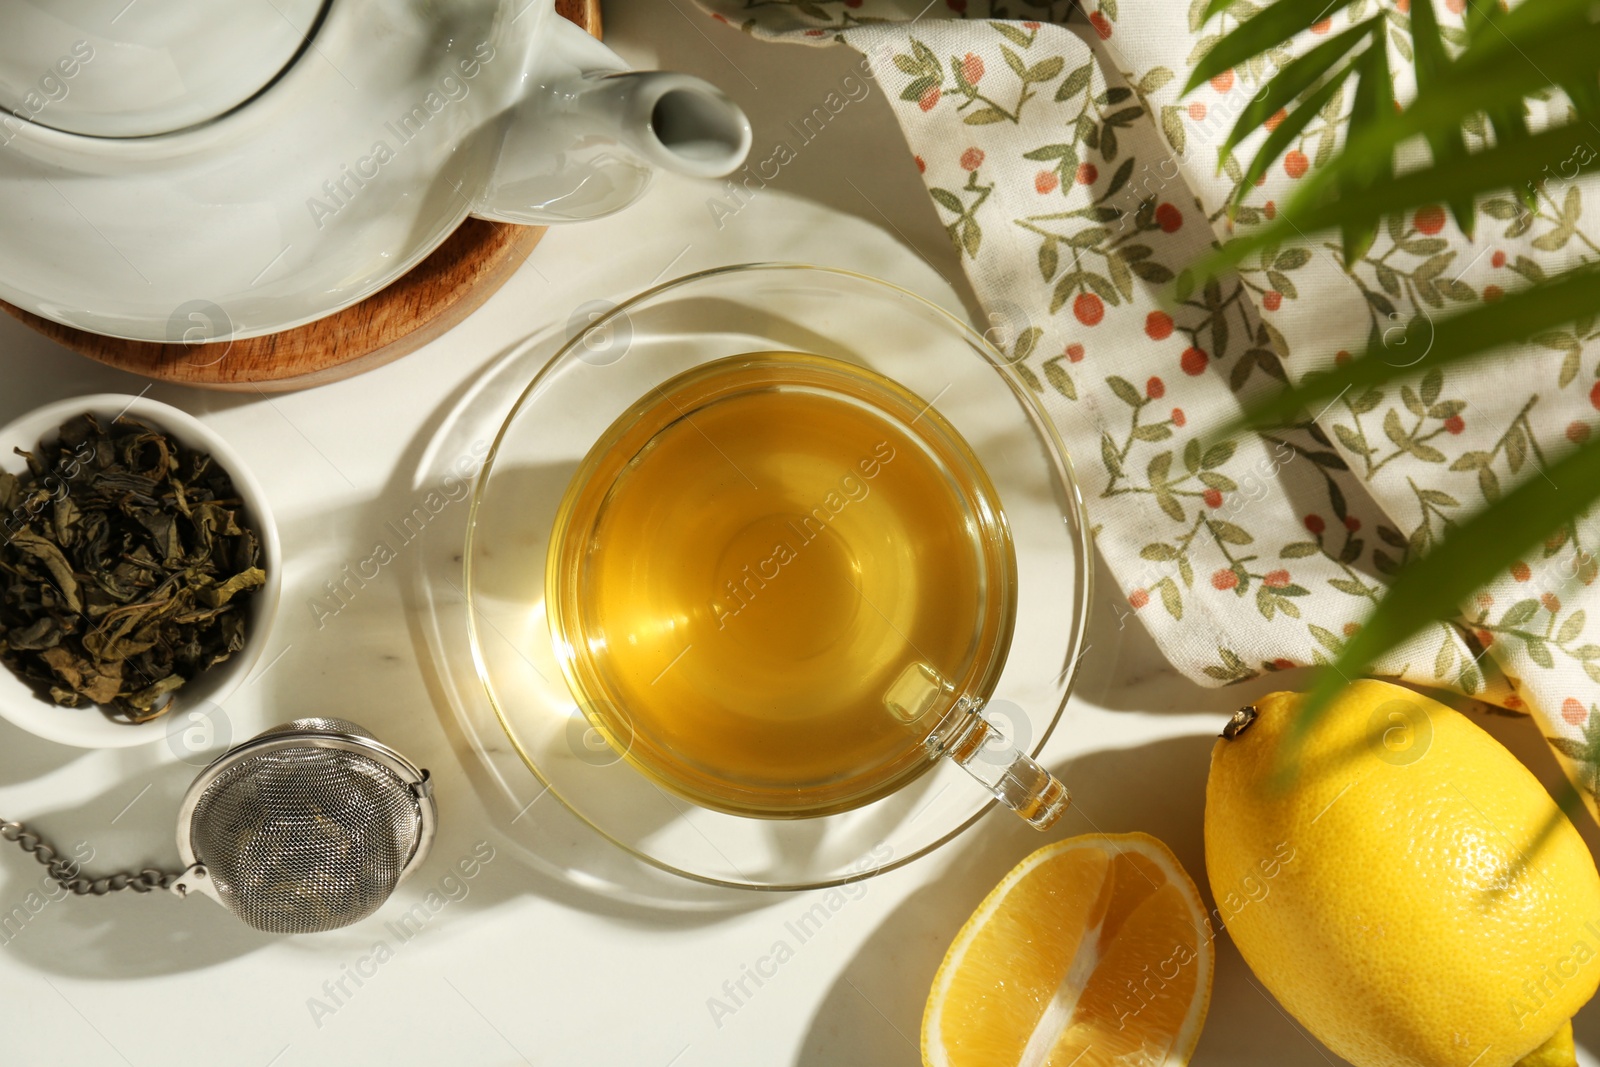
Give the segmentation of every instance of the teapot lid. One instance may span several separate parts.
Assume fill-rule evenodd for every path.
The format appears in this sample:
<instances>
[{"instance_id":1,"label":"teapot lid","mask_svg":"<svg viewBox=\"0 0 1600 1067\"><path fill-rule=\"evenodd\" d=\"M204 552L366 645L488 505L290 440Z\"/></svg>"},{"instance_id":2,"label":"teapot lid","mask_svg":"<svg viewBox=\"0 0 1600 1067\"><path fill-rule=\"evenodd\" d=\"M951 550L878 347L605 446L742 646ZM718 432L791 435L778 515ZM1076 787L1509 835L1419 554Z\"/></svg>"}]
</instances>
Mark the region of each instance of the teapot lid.
<instances>
[{"instance_id":1,"label":"teapot lid","mask_svg":"<svg viewBox=\"0 0 1600 1067\"><path fill-rule=\"evenodd\" d=\"M308 48L328 0L245 0L144 3L127 0L0 0L0 21L7 29L0 37L0 106L20 119L67 132L102 137L138 137L167 133L213 119L238 107L267 87Z\"/></svg>"}]
</instances>

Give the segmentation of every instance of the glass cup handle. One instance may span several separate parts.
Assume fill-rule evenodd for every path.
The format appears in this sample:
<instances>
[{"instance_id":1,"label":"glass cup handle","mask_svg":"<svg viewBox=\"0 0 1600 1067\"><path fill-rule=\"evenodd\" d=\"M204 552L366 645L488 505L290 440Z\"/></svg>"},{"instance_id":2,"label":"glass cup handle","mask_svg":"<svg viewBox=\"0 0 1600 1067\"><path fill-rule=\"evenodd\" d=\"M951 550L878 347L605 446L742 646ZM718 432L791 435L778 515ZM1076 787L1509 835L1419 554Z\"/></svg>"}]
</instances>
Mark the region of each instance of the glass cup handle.
<instances>
[{"instance_id":1,"label":"glass cup handle","mask_svg":"<svg viewBox=\"0 0 1600 1067\"><path fill-rule=\"evenodd\" d=\"M905 669L884 697L885 709L908 726L934 721L923 743L931 758L948 757L986 788L997 799L1038 830L1051 828L1070 803L1070 793L1055 776L1017 747L983 714L984 703L966 695L956 696L953 686L929 665L918 663Z\"/></svg>"}]
</instances>

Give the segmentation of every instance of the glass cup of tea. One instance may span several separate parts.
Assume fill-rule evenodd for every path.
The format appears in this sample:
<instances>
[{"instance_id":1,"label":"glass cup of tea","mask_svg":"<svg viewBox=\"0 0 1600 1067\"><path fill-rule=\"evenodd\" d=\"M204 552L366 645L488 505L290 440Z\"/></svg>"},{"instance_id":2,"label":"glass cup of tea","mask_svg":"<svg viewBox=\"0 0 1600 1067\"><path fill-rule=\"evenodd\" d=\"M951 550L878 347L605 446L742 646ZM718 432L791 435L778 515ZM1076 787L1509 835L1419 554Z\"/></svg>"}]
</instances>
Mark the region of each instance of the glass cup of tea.
<instances>
[{"instance_id":1,"label":"glass cup of tea","mask_svg":"<svg viewBox=\"0 0 1600 1067\"><path fill-rule=\"evenodd\" d=\"M571 340L526 390L489 453L475 497L465 561L478 669L511 740L551 791L604 834L649 861L706 881L774 888L844 882L904 863L957 833L996 799L1042 830L1068 806L1066 787L1034 759L1063 707L1082 642L1088 554L1076 483L1030 378L1005 366L1043 331L997 322L988 339L907 291L843 271L756 264L682 278L577 324Z\"/></svg>"}]
</instances>

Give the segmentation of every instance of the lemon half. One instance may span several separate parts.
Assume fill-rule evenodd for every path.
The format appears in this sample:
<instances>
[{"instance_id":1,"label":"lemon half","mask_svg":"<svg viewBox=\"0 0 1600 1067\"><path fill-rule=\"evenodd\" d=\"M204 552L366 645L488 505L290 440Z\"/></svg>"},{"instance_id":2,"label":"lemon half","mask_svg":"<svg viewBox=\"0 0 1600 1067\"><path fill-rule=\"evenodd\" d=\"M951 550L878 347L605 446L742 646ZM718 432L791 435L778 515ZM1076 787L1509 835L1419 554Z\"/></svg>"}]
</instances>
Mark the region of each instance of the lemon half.
<instances>
[{"instance_id":1,"label":"lemon half","mask_svg":"<svg viewBox=\"0 0 1600 1067\"><path fill-rule=\"evenodd\" d=\"M980 905L955 938L934 981L924 1016L922 1050L926 1067L1124 1067L1131 1064L1181 1065L1189 1060L1209 1006L1213 970L1211 934L1206 912L1193 882L1166 846L1146 834L1095 835L1072 838L1040 849L1014 868Z\"/></svg>"}]
</instances>

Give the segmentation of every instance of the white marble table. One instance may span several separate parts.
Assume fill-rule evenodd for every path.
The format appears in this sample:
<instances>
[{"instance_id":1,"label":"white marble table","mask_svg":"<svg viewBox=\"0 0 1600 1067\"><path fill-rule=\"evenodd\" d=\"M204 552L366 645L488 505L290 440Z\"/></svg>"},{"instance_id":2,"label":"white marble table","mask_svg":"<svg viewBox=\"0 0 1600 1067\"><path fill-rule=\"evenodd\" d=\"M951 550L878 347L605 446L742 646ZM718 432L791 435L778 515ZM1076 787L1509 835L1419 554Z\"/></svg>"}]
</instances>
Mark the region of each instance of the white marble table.
<instances>
[{"instance_id":1,"label":"white marble table","mask_svg":"<svg viewBox=\"0 0 1600 1067\"><path fill-rule=\"evenodd\" d=\"M665 178L635 210L599 223L550 233L518 275L463 326L403 361L350 382L273 399L154 386L149 394L196 414L227 436L260 474L279 517L286 552L285 597L262 668L225 711L234 740L299 714L350 715L434 771L444 819L429 862L374 919L337 933L289 940L254 933L208 902L157 895L52 902L0 945L0 1064L350 1064L883 1067L914 1064L922 1003L943 949L971 908L1012 864L1045 840L998 811L941 852L859 887L763 986L728 1015L710 1004L814 902L804 894L707 894L642 868L543 798L530 777L494 782L475 753L428 653L416 590L425 555L385 569L331 618L310 606L426 488L439 437L466 410L489 429L514 397L494 390L464 405L472 384L524 335L560 329L580 306L698 268L766 258L839 265L890 278L958 310L974 310L958 266L877 89L803 144L790 126L851 72L852 53L767 46L705 20L682 0L607 0L607 40L635 64L691 70L724 85L755 118L757 159L788 140L796 158L733 214L719 184ZM1201 814L1209 745L1232 707L1276 685L1202 691L1174 675L1106 582L1101 583L1080 684L1045 755L1075 791L1078 803L1052 835L1142 829L1165 839L1202 884ZM54 746L0 723L0 815L28 821L69 847L87 841L97 869L174 863L174 808L194 769L161 743L136 750L85 752ZM1211 1015L1194 1063L1282 1067L1338 1062L1287 1019L1222 935ZM45 401L96 391L138 392L147 383L85 361L0 319L0 423ZM1548 781L1558 773L1527 720L1482 720ZM42 869L19 852L0 850L0 913L38 887ZM429 553L456 551L466 505L453 504L430 529ZM446 902L404 936L391 922L440 887ZM483 841L494 855L470 880L444 880ZM1579 1017L1579 1044L1600 1051L1600 1009Z\"/></svg>"}]
</instances>

